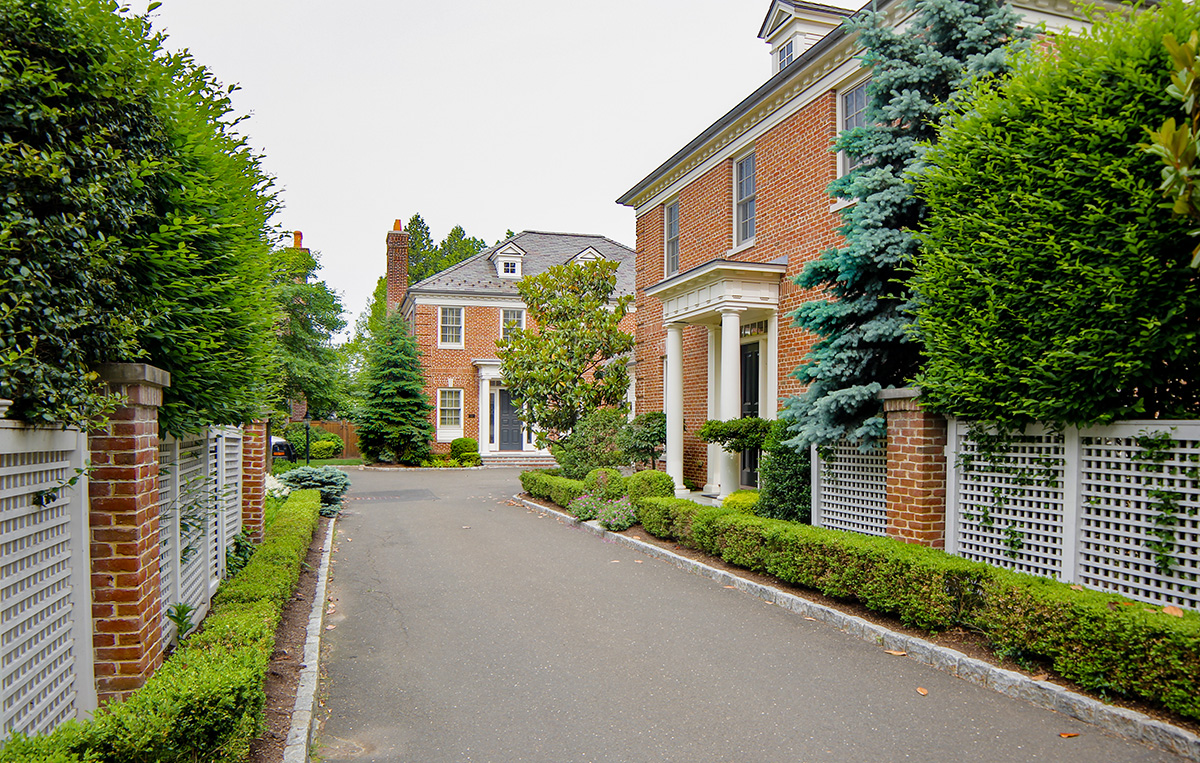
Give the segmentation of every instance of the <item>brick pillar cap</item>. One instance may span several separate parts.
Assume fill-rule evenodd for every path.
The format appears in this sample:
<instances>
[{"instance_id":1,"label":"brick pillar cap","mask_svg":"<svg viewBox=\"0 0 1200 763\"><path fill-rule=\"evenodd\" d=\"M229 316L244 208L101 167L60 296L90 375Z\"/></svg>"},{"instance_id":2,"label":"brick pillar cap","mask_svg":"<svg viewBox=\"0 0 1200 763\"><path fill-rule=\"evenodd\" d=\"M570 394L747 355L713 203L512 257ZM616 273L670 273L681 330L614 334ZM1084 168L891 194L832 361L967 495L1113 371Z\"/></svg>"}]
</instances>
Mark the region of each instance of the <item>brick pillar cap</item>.
<instances>
[{"instance_id":1,"label":"brick pillar cap","mask_svg":"<svg viewBox=\"0 0 1200 763\"><path fill-rule=\"evenodd\" d=\"M102 381L111 384L138 384L164 388L170 386L171 380L169 372L148 364L136 363L107 363L98 365L93 368L99 375Z\"/></svg>"},{"instance_id":2,"label":"brick pillar cap","mask_svg":"<svg viewBox=\"0 0 1200 763\"><path fill-rule=\"evenodd\" d=\"M895 388L883 389L877 393L877 398L881 400L910 399L914 399L920 396L920 389L916 387L905 387L903 388Z\"/></svg>"}]
</instances>

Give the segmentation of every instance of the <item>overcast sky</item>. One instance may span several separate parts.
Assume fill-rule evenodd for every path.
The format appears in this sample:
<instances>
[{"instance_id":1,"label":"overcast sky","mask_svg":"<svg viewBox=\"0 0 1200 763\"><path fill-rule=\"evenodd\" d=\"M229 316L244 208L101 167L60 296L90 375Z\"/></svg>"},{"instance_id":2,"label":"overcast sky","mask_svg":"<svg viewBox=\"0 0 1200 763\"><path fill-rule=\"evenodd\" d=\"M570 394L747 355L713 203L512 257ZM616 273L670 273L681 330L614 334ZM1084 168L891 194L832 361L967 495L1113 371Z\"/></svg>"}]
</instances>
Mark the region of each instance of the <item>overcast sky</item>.
<instances>
[{"instance_id":1,"label":"overcast sky","mask_svg":"<svg viewBox=\"0 0 1200 763\"><path fill-rule=\"evenodd\" d=\"M310 0L166 0L151 16L156 28L168 33L168 49L187 48L224 83L241 85L233 100L236 110L251 117L240 126L277 180L285 208L276 221L285 231L303 230L305 245L321 253L321 277L343 296L350 325L364 308L378 276L384 274L385 236L395 220L421 213L438 241L456 224L492 244L510 229L602 234L631 247L635 244L635 213L614 201L770 76L768 47L756 37L770 0L611 0L598 3L561 0L361 0L351 3ZM135 13L148 7L144 0L131 6ZM851 8L856 0L832 0Z\"/></svg>"}]
</instances>

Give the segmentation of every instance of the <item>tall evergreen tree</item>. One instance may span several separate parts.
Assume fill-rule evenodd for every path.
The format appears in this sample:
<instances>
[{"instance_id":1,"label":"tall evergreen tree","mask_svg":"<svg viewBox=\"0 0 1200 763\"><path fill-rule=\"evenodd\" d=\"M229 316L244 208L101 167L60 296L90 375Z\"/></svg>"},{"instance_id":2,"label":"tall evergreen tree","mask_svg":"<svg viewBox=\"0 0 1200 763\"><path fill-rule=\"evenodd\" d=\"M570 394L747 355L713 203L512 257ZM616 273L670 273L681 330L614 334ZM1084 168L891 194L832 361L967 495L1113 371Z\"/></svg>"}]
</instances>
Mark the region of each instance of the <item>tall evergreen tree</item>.
<instances>
[{"instance_id":1,"label":"tall evergreen tree","mask_svg":"<svg viewBox=\"0 0 1200 763\"><path fill-rule=\"evenodd\" d=\"M1008 6L992 0L912 0L913 18L902 30L891 29L882 15L864 10L844 23L865 46L863 61L871 70L865 126L841 133L835 147L860 160L859 166L830 186L831 196L857 202L843 213L845 247L827 252L806 267L796 281L802 288L822 290L824 297L804 303L792 314L796 324L820 338L793 375L809 385L806 393L789 399L781 416L791 422L791 446L799 448L846 438L867 442L880 440L887 433L876 393L884 387L904 384L919 368L922 352L909 327L910 273L925 209L907 175L920 170L924 143L933 142L936 125L958 92L974 79L1005 72L1010 49L1028 44L1030 30L1017 30L1018 15Z\"/></svg>"},{"instance_id":2,"label":"tall evergreen tree","mask_svg":"<svg viewBox=\"0 0 1200 763\"><path fill-rule=\"evenodd\" d=\"M319 254L303 248L284 248L273 253L274 266L275 298L282 319L278 327L277 355L283 375L282 396L287 400L305 400L314 415L323 416L335 411L344 400L346 383L343 365L333 342L334 335L345 327L341 297L323 281L313 279L319 267Z\"/></svg>"},{"instance_id":3,"label":"tall evergreen tree","mask_svg":"<svg viewBox=\"0 0 1200 763\"><path fill-rule=\"evenodd\" d=\"M373 336L366 353L364 401L355 415L360 451L370 460L394 460L399 463L415 464L428 457L433 430L428 413L433 409L424 393L424 381L417 344L401 314L396 312L389 316L381 332Z\"/></svg>"}]
</instances>

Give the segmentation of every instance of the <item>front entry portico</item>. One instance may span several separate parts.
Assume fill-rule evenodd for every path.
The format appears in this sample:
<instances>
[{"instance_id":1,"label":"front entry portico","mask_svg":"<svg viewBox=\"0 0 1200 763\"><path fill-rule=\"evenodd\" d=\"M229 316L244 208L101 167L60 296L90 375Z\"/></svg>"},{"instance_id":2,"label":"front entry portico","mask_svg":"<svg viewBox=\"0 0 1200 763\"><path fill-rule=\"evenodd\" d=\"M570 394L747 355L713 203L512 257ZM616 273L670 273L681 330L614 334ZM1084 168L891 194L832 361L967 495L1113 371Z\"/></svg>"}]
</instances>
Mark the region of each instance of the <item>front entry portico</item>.
<instances>
[{"instance_id":1,"label":"front entry portico","mask_svg":"<svg viewBox=\"0 0 1200 763\"><path fill-rule=\"evenodd\" d=\"M715 260L656 284L645 292L661 299L667 332L664 398L667 432L665 453L667 472L675 481L677 496L689 493L683 486L683 413L684 407L683 326L700 324L708 328L708 387L707 414L710 419L733 420L744 416L743 404L752 400L758 415L772 420L776 416L778 393L778 310L780 280L786 270L786 262L760 263ZM724 498L739 488L742 482L741 456L724 452L718 445L709 445L706 492ZM744 390L745 384L755 384L758 390ZM757 367L751 370L744 365L752 361ZM755 345L744 352L743 345Z\"/></svg>"}]
</instances>

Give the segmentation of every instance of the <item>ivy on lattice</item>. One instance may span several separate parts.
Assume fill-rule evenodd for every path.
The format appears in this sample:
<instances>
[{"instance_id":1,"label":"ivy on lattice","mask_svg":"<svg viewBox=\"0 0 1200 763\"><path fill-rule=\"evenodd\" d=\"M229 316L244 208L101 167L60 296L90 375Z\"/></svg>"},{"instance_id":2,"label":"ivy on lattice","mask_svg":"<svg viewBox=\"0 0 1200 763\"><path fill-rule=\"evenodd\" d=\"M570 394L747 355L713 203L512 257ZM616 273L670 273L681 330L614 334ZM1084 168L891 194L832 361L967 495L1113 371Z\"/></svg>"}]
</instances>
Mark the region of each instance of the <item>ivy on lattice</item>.
<instances>
[{"instance_id":1,"label":"ivy on lattice","mask_svg":"<svg viewBox=\"0 0 1200 763\"><path fill-rule=\"evenodd\" d=\"M1183 506L1184 494L1167 488L1166 481L1171 478L1189 479L1192 490L1200 486L1200 466L1186 466L1166 463L1179 445L1172 436L1172 431L1142 432L1134 439L1140 450L1130 455L1136 469L1144 474L1159 475L1148 478L1152 485L1147 493L1151 505L1157 512L1153 519L1153 527L1147 531L1150 536L1143 545L1154 555L1156 568L1162 575L1175 576L1177 542L1176 529L1184 517L1197 516L1198 506ZM1192 454L1186 459L1193 464L1200 462L1200 454ZM1184 577L1195 581L1196 575L1180 573Z\"/></svg>"}]
</instances>

